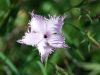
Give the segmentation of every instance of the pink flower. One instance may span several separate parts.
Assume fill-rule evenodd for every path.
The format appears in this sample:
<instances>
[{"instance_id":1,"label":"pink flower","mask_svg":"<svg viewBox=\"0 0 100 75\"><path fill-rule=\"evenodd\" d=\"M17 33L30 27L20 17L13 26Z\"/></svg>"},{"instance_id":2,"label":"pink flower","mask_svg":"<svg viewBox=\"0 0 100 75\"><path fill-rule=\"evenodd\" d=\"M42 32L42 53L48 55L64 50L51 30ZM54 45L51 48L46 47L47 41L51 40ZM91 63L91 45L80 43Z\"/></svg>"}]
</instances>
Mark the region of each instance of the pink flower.
<instances>
[{"instance_id":1,"label":"pink flower","mask_svg":"<svg viewBox=\"0 0 100 75\"><path fill-rule=\"evenodd\" d=\"M44 61L49 55L50 54L56 49L54 48L65 48L69 46L67 45L65 45L65 41L62 33L61 30L64 23L64 17L62 16L50 16L49 19L41 16L39 15L37 15L33 13L31 13L32 17L29 23L29 27L28 30L22 38L23 39L21 39L16 42L28 45L34 46L38 49L41 56L41 61Z\"/></svg>"}]
</instances>

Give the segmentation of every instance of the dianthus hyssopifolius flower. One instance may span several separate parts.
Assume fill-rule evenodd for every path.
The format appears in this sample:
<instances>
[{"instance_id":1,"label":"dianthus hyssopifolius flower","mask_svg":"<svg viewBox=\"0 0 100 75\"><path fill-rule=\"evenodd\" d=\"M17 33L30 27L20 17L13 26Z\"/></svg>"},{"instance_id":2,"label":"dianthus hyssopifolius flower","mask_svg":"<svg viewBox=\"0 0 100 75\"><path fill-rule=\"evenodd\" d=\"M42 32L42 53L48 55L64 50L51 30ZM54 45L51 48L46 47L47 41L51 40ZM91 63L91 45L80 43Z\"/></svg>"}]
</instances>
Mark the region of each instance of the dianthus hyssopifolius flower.
<instances>
[{"instance_id":1,"label":"dianthus hyssopifolius flower","mask_svg":"<svg viewBox=\"0 0 100 75\"><path fill-rule=\"evenodd\" d=\"M56 48L65 48L69 46L65 44L65 41L61 30L64 23L64 21L65 17L63 16L49 16L49 18L46 18L42 16L34 14L35 13L31 13L31 17L32 15L30 22L29 21L29 26L27 31L23 37L21 37L23 38L19 40L16 42L23 44L34 46L38 49L38 50L40 54L42 63L47 57L48 59L49 54L51 54L55 49Z\"/></svg>"}]
</instances>

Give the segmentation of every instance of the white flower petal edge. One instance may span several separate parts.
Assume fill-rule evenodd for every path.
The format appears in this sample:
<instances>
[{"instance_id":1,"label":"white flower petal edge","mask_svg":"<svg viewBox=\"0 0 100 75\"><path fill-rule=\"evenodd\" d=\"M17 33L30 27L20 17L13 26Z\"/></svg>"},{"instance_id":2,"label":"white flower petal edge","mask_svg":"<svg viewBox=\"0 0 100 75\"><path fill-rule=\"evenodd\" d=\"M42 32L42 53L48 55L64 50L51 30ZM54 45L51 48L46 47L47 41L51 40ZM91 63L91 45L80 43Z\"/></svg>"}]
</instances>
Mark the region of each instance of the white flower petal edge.
<instances>
[{"instance_id":1,"label":"white flower petal edge","mask_svg":"<svg viewBox=\"0 0 100 75\"><path fill-rule=\"evenodd\" d=\"M65 41L63 40L65 40L63 36L64 35L58 34L55 34L51 35L50 39L48 39L48 42L52 47L57 48L64 48L68 47L65 43Z\"/></svg>"},{"instance_id":2,"label":"white flower petal edge","mask_svg":"<svg viewBox=\"0 0 100 75\"><path fill-rule=\"evenodd\" d=\"M40 34L40 32L44 33L46 28L45 18L46 20L46 18L39 15L37 15L33 13L31 13L31 17L32 15L30 22L28 23L31 30L31 32L39 32Z\"/></svg>"},{"instance_id":3,"label":"white flower petal edge","mask_svg":"<svg viewBox=\"0 0 100 75\"><path fill-rule=\"evenodd\" d=\"M49 19L41 16L39 15L37 15L33 13L32 14L31 13L32 17L29 23L29 27L28 30L22 38L23 39L21 39L16 42L20 43L33 46L37 47L37 48L39 52L41 57L41 61L43 62L47 57L48 59L48 57L55 49L56 48L65 48L69 46L65 44L65 40L61 31L62 27L63 26L65 17L61 16L50 16Z\"/></svg>"},{"instance_id":4,"label":"white flower petal edge","mask_svg":"<svg viewBox=\"0 0 100 75\"><path fill-rule=\"evenodd\" d=\"M48 21L47 30L53 32L53 33L56 32L54 33L59 32L61 33L62 25L63 27L65 17L63 16L57 16L53 15L55 16L50 16L50 19L48 19L47 23Z\"/></svg>"},{"instance_id":5,"label":"white flower petal edge","mask_svg":"<svg viewBox=\"0 0 100 75\"><path fill-rule=\"evenodd\" d=\"M47 43L43 41L41 41L37 46L38 49L41 56L41 61L43 62L47 57L48 59L49 54L50 54L54 51L53 48L54 47L49 46L48 43Z\"/></svg>"},{"instance_id":6,"label":"white flower petal edge","mask_svg":"<svg viewBox=\"0 0 100 75\"><path fill-rule=\"evenodd\" d=\"M19 40L16 42L28 45L34 46L38 44L41 39L42 41L42 37L44 37L40 34L32 32L27 32L26 31L25 36L21 37L23 38ZM37 37L38 37L38 38L37 39Z\"/></svg>"}]
</instances>

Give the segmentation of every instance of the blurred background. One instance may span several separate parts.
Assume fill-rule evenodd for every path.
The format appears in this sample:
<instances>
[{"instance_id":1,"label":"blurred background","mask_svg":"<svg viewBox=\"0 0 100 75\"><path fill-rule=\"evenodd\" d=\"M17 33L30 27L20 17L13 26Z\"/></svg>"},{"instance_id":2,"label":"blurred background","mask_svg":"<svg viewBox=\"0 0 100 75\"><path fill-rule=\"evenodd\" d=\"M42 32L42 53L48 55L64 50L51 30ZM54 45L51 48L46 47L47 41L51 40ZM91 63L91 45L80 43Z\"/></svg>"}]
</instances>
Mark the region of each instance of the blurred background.
<instances>
[{"instance_id":1,"label":"blurred background","mask_svg":"<svg viewBox=\"0 0 100 75\"><path fill-rule=\"evenodd\" d=\"M100 75L100 0L0 0L0 75ZM31 46L22 45L17 43L16 41L23 36L28 26L28 23L31 17L29 13L33 11L37 14L48 17L48 14L53 15L67 15L67 18L65 19L65 23L62 30L64 34L66 43L71 47L67 49L58 49L53 53L49 56L48 61L45 65L45 63L41 63L39 54L37 49Z\"/></svg>"}]
</instances>

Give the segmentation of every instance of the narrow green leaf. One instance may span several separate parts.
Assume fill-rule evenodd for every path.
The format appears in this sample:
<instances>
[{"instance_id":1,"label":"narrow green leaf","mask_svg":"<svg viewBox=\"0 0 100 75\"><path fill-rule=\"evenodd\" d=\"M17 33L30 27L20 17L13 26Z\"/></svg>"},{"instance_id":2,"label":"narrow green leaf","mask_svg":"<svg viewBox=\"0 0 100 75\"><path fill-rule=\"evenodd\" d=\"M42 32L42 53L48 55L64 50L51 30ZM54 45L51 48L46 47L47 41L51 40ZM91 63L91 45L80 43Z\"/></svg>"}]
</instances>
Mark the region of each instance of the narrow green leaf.
<instances>
[{"instance_id":1,"label":"narrow green leaf","mask_svg":"<svg viewBox=\"0 0 100 75\"><path fill-rule=\"evenodd\" d=\"M100 64L96 63L80 63L80 67L81 67L88 70L100 71Z\"/></svg>"},{"instance_id":2,"label":"narrow green leaf","mask_svg":"<svg viewBox=\"0 0 100 75\"><path fill-rule=\"evenodd\" d=\"M11 61L1 52L0 53L0 59L4 61L5 65L6 63L7 65L15 74L15 75L19 75L19 73L17 69Z\"/></svg>"}]
</instances>

